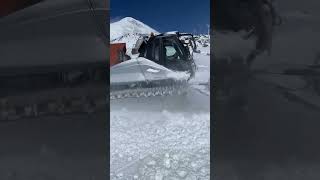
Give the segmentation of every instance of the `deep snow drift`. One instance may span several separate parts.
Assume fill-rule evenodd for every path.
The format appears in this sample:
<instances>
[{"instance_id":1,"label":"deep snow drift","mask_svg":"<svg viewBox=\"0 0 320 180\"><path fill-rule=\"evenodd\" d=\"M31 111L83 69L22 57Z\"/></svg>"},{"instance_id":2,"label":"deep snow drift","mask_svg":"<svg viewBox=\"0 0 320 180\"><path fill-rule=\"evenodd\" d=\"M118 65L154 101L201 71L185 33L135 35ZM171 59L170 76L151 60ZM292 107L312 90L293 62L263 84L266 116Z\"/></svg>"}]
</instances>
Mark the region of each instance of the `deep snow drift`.
<instances>
[{"instance_id":1,"label":"deep snow drift","mask_svg":"<svg viewBox=\"0 0 320 180\"><path fill-rule=\"evenodd\" d=\"M210 171L210 102L208 85L200 85L208 82L210 73L210 57L208 54L211 46L203 47L199 44L199 49L203 52L194 54L195 61L198 67L195 78L190 83L190 87L187 94L174 96L124 99L111 100L111 123L110 130L111 180L133 179L159 180L166 179L201 179L205 180L209 179ZM132 33L126 37L135 37ZM115 30L111 28L111 33ZM129 43L133 40L129 38Z\"/></svg>"}]
</instances>

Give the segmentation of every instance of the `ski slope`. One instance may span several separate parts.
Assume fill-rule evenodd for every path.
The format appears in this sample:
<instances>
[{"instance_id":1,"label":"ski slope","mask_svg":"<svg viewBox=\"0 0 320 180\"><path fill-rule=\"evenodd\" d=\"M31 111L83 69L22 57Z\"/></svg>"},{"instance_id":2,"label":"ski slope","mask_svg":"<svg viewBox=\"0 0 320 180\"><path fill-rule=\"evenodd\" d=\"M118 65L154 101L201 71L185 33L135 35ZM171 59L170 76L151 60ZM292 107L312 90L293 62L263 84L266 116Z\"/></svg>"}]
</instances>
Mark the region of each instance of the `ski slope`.
<instances>
[{"instance_id":1,"label":"ski slope","mask_svg":"<svg viewBox=\"0 0 320 180\"><path fill-rule=\"evenodd\" d=\"M210 51L210 47L200 47L203 53L195 53L194 56L198 69L195 77L190 83L190 87L187 94L174 96L123 99L111 100L110 105L111 110L110 143L110 153L111 157L110 174L112 180L133 179L161 180L166 179L201 179L205 180L209 179L210 173L210 107L209 88L205 85L198 85L204 83L208 83L210 72L210 56L206 53Z\"/></svg>"}]
</instances>

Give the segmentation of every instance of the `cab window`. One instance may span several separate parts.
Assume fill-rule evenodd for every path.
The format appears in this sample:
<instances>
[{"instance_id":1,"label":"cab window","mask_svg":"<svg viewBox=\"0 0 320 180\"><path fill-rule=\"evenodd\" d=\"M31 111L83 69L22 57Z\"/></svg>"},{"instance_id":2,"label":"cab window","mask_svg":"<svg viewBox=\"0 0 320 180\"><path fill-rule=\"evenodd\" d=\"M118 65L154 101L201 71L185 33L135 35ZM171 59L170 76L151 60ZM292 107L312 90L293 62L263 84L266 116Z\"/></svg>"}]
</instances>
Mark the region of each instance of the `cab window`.
<instances>
[{"instance_id":1,"label":"cab window","mask_svg":"<svg viewBox=\"0 0 320 180\"><path fill-rule=\"evenodd\" d=\"M178 44L177 44L172 40L165 40L164 43L164 48L165 54L164 52L165 57L168 61L177 60L183 59L182 58L182 54L179 48Z\"/></svg>"}]
</instances>

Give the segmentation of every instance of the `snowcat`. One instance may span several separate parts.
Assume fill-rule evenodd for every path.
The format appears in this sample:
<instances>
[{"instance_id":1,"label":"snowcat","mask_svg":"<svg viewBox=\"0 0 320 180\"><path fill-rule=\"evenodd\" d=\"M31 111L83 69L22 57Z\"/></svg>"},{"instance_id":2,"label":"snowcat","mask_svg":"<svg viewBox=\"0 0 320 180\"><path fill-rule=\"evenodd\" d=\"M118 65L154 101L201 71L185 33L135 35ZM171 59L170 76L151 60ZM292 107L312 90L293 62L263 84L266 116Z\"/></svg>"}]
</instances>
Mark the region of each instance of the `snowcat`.
<instances>
[{"instance_id":1,"label":"snowcat","mask_svg":"<svg viewBox=\"0 0 320 180\"><path fill-rule=\"evenodd\" d=\"M105 110L106 99L105 94L108 77L108 53L107 49L108 45L109 37L106 19L108 17L107 2L102 0L24 0L18 1L6 0L2 0L0 4L0 80L1 84L0 91L0 110L1 108L0 120L13 120L21 118L26 118L52 114L60 114L82 112L91 112L102 107Z\"/></svg>"},{"instance_id":2,"label":"snowcat","mask_svg":"<svg viewBox=\"0 0 320 180\"><path fill-rule=\"evenodd\" d=\"M139 38L131 52L131 57L123 55L126 50L126 48L118 44L111 44L111 61L114 65L111 66L110 73L110 98L112 99L132 97L139 97L160 96L177 93L181 93L187 84L187 81L194 76L196 67L193 58L192 51L197 49L194 45L181 39L182 36L191 36L194 42L193 36L190 34L180 34L177 32L173 33L163 33L158 35L142 36Z\"/></svg>"}]
</instances>

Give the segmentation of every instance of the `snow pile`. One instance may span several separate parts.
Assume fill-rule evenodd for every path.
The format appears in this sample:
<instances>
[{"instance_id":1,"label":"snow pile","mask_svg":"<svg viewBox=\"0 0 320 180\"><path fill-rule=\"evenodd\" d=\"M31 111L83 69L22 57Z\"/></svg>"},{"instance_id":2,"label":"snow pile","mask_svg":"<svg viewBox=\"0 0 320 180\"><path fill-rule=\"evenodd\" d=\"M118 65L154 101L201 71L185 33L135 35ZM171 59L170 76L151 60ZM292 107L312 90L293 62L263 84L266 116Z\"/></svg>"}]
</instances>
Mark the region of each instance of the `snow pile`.
<instances>
[{"instance_id":1,"label":"snow pile","mask_svg":"<svg viewBox=\"0 0 320 180\"><path fill-rule=\"evenodd\" d=\"M201 54L210 55L210 36L208 35L195 35L194 37L197 45L197 49L199 50Z\"/></svg>"},{"instance_id":2,"label":"snow pile","mask_svg":"<svg viewBox=\"0 0 320 180\"><path fill-rule=\"evenodd\" d=\"M194 53L194 58L196 62L197 66L197 70L194 78L190 80L190 83L198 83L196 84L203 83L208 83L208 82L210 78L210 56L205 54L200 53ZM209 51L209 48L203 48L203 51Z\"/></svg>"},{"instance_id":3,"label":"snow pile","mask_svg":"<svg viewBox=\"0 0 320 180\"><path fill-rule=\"evenodd\" d=\"M208 35L204 35L200 34L202 35L195 35L194 37L198 45L204 46L208 47L206 46L210 46L210 36Z\"/></svg>"}]
</instances>

